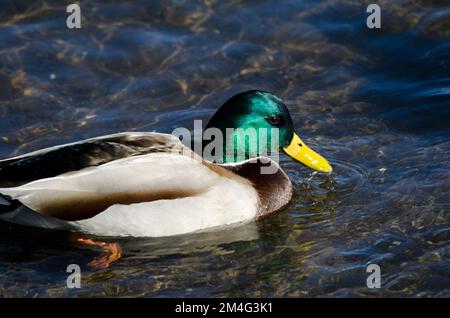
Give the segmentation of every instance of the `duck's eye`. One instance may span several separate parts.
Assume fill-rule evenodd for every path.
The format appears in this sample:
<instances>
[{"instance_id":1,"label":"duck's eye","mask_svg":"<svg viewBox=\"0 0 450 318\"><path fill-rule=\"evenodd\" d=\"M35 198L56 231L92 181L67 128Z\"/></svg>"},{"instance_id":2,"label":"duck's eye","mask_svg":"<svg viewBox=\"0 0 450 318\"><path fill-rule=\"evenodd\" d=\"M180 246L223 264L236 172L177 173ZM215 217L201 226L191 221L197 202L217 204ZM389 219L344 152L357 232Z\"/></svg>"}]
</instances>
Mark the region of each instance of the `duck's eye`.
<instances>
[{"instance_id":1,"label":"duck's eye","mask_svg":"<svg viewBox=\"0 0 450 318\"><path fill-rule=\"evenodd\" d=\"M270 124L275 125L279 125L281 122L281 118L277 115L272 115L266 118L266 119Z\"/></svg>"}]
</instances>

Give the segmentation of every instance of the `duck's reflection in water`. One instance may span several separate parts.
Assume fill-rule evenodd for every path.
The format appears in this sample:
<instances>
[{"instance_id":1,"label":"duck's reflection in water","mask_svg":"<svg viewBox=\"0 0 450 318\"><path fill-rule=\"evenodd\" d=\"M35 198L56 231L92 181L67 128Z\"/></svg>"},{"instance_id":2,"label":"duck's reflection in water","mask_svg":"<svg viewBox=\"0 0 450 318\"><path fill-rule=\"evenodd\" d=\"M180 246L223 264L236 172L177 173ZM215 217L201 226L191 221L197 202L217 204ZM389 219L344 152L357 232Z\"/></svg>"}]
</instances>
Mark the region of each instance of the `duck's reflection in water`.
<instances>
[{"instance_id":1,"label":"duck's reflection in water","mask_svg":"<svg viewBox=\"0 0 450 318\"><path fill-rule=\"evenodd\" d=\"M217 228L212 228L207 231L183 235L153 238L130 238L128 239L120 238L116 240L110 237L98 237L74 233L70 234L70 239L75 242L79 243L82 248L84 244L87 248L101 251L100 255L94 257L87 265L93 269L102 269L107 268L113 263L124 257L128 260L139 259L153 259L176 254L184 254L188 255L197 252L210 252L217 251L218 246L241 241L249 242L259 238L258 228L255 222L249 222L229 225Z\"/></svg>"}]
</instances>

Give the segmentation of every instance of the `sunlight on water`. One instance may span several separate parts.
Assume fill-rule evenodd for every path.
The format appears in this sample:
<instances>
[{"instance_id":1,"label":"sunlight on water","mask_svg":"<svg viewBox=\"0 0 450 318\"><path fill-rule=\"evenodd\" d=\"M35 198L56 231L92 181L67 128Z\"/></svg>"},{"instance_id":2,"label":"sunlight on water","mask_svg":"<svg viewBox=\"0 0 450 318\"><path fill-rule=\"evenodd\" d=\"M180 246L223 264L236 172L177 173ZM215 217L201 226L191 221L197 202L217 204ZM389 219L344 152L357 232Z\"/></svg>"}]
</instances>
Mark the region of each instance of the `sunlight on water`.
<instances>
[{"instance_id":1,"label":"sunlight on water","mask_svg":"<svg viewBox=\"0 0 450 318\"><path fill-rule=\"evenodd\" d=\"M226 99L238 92L254 88L271 91L284 99L293 116L297 131L309 146L330 159L334 172L330 175L314 173L283 156L280 161L296 187L292 201L282 212L257 222L212 232L155 239L120 239L124 257L107 269L95 270L86 266L100 251L79 246L68 233L53 232L0 223L0 296L274 296L450 296L449 234L450 182L448 175L450 148L449 128L450 108L449 10L447 1L378 1L383 11L382 30L370 30L365 27L367 1L324 1L251 1L226 3L221 1L141 1L119 3L80 1L84 19L82 30L65 29L65 8L57 1L0 1L0 155L4 158L44 147L110 133L132 130L170 132L177 127L193 128L193 119L207 120ZM81 264L83 289L70 290L65 287L66 264ZM369 263L379 264L382 272L382 289L366 288L366 268Z\"/></svg>"}]
</instances>

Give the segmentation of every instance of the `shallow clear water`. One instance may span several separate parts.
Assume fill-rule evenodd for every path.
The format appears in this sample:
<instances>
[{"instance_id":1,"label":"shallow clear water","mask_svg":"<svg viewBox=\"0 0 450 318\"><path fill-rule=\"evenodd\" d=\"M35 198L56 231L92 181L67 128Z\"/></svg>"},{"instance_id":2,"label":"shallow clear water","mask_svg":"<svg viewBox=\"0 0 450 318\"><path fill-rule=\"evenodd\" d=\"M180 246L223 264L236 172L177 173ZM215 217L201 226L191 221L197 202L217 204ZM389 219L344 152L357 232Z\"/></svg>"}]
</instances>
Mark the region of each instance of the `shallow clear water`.
<instances>
[{"instance_id":1,"label":"shallow clear water","mask_svg":"<svg viewBox=\"0 0 450 318\"><path fill-rule=\"evenodd\" d=\"M258 222L216 232L155 239L119 239L125 256L107 269L97 270L86 266L100 251L76 244L69 233L48 231L0 223L0 296L409 296L450 296L449 230L450 182L448 173L450 150L449 126L450 110L450 9L448 1L378 1L382 9L382 30L370 30L365 27L367 1L267 1L203 1L143 1L114 3L109 1L81 1L82 30L67 30L65 7L56 1L1 1L0 7L0 157L7 157L48 146L114 132L134 130L153 130L168 132L179 126L192 127L193 118L207 120L222 102L237 92L256 88L274 92L286 101L301 137L330 160L335 169L331 176L316 174L283 157L282 164L296 186L293 201L282 212ZM66 289L66 266L71 263L81 264L82 289ZM382 276L382 289L368 289L366 268L369 263L380 264Z\"/></svg>"}]
</instances>

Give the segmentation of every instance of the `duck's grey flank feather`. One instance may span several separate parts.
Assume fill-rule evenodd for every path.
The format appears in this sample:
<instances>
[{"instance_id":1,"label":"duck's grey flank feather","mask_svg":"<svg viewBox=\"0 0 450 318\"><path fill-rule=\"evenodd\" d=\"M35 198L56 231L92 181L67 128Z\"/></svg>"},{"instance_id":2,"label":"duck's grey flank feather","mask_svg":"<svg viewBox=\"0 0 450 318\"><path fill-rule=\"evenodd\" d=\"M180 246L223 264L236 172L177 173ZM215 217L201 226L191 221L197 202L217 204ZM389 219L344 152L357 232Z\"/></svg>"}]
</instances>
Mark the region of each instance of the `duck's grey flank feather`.
<instances>
[{"instance_id":1,"label":"duck's grey flank feather","mask_svg":"<svg viewBox=\"0 0 450 318\"><path fill-rule=\"evenodd\" d=\"M173 147L179 145L178 141L174 136L163 134L130 132L110 135L89 139L77 142L44 149L17 157L0 161L0 185L9 187L21 185L35 180L52 177L66 173L80 170L89 167L101 165L115 160L137 155L146 154L156 152L166 152L173 151Z\"/></svg>"}]
</instances>

